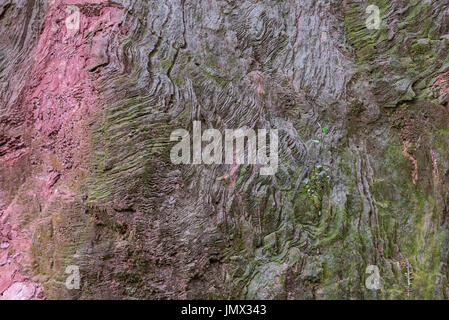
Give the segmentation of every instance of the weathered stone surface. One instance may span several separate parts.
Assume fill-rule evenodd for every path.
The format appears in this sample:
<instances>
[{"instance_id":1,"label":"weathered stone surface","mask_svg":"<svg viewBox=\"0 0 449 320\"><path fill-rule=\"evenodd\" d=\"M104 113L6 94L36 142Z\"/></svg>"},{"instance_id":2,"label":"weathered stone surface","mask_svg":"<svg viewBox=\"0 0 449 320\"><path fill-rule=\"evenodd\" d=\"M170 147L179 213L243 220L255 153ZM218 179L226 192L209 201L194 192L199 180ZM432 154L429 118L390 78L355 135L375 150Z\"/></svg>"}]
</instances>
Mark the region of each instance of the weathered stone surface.
<instances>
[{"instance_id":1,"label":"weathered stone surface","mask_svg":"<svg viewBox=\"0 0 449 320\"><path fill-rule=\"evenodd\" d=\"M333 299L448 298L448 254L449 118L447 100L449 89L449 1L376 1L383 19L377 31L365 27L367 0L201 1L3 0L0 5L0 240L9 243L11 261L0 266L0 294L4 298L42 298L41 284L46 298L74 299L109 298L169 299L180 298ZM280 168L274 177L260 175L259 166L207 165L175 165L170 162L170 133L179 127L191 130L194 119L202 122L204 128L277 128L280 134ZM367 265L379 266L382 286L375 296L365 286ZM67 265L80 266L81 289L69 291L64 285ZM67 6L76 6L80 12L80 30L67 30Z\"/></svg>"}]
</instances>

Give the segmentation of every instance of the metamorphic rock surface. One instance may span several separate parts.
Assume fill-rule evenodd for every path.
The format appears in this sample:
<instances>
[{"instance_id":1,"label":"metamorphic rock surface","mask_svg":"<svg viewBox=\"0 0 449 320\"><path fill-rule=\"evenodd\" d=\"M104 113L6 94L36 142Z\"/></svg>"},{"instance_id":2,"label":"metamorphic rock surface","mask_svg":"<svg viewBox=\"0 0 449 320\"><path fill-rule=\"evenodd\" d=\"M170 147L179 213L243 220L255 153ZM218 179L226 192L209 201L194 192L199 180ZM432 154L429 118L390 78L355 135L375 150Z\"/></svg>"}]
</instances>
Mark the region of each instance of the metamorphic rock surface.
<instances>
[{"instance_id":1,"label":"metamorphic rock surface","mask_svg":"<svg viewBox=\"0 0 449 320\"><path fill-rule=\"evenodd\" d=\"M448 299L449 211L449 0L145 0L0 0L0 299ZM279 133L279 170L274 176L262 176L257 165L174 165L170 159L170 133L179 128L191 131L193 121L201 121L203 128L276 128ZM381 19L378 29L366 28L368 5L378 5ZM67 266L79 266L80 289L67 289ZM380 278L379 289L366 288L367 266L378 266Z\"/></svg>"}]
</instances>

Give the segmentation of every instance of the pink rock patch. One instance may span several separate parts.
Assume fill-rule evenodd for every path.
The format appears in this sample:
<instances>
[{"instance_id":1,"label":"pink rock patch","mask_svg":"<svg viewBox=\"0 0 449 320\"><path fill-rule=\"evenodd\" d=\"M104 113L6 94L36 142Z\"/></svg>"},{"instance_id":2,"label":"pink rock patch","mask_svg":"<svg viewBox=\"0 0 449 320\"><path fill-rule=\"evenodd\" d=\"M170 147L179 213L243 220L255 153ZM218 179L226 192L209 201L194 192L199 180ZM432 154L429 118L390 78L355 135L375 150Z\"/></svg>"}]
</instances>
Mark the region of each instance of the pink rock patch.
<instances>
[{"instance_id":1,"label":"pink rock patch","mask_svg":"<svg viewBox=\"0 0 449 320\"><path fill-rule=\"evenodd\" d=\"M6 164L32 151L33 157L40 160L46 173L36 177L39 187L28 191L35 201L43 204L42 208L45 212L45 203L54 196L61 193L58 184L63 184L67 173L75 169L84 170L85 166L82 150L86 150L89 143L89 129L87 123L91 116L101 109L96 82L101 75L101 69L109 64L108 50L110 39L118 32L123 32L120 22L122 10L109 4L107 0L51 0L49 5L36 46L32 52L32 66L23 95L23 109L27 116L26 130L36 142L32 150L19 138L0 137L0 161ZM0 206L0 300L44 299L41 283L30 281L32 260L30 252L33 229L33 221L25 228L21 228L19 213L23 211L20 204L14 201ZM67 18L72 15L74 7L80 16L68 22L79 25L76 29L68 28Z\"/></svg>"}]
</instances>

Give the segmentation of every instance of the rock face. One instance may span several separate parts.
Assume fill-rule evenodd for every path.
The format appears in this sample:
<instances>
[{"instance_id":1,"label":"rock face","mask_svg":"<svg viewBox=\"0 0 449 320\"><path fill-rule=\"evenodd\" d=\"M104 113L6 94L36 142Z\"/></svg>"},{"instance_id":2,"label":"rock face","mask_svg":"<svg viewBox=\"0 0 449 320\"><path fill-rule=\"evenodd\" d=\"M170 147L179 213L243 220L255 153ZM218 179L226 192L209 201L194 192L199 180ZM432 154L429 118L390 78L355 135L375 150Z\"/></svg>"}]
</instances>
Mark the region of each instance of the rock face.
<instances>
[{"instance_id":1,"label":"rock face","mask_svg":"<svg viewBox=\"0 0 449 320\"><path fill-rule=\"evenodd\" d=\"M0 0L0 299L90 299L94 298L139 299L331 299L448 299L449 230L448 196L449 188L449 0L374 1L380 10L380 28L367 28L369 1L347 0L219 1L215 0L117 1L87 0ZM191 131L193 121L201 121L204 129L273 128L279 131L279 171L273 176L262 176L258 165L174 165L170 159L170 133L179 128ZM80 289L66 288L68 266L79 266ZM367 266L379 268L380 284L378 290L369 288Z\"/></svg>"}]
</instances>

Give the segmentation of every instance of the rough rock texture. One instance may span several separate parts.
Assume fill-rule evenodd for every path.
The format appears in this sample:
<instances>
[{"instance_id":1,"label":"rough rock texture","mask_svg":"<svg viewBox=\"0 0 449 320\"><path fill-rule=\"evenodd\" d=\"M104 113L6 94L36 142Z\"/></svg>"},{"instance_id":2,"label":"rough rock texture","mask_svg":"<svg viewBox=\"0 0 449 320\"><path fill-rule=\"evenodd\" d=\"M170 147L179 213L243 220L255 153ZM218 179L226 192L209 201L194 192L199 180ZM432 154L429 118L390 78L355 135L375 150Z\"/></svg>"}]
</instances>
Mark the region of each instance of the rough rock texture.
<instances>
[{"instance_id":1,"label":"rough rock texture","mask_svg":"<svg viewBox=\"0 0 449 320\"><path fill-rule=\"evenodd\" d=\"M95 298L144 299L207 298L288 299L448 299L449 86L449 0L379 0L373 1L297 0L223 0L107 1L95 0L0 0L0 226L2 245L0 251L0 298L90 299ZM204 128L277 128L280 133L280 169L275 176L261 176L257 165L173 165L170 160L170 133L177 128L191 129L193 120L201 120ZM367 30L365 8L372 3L379 5L382 20L379 30ZM365 288L366 266L377 265L380 269L381 289L372 291ZM68 265L80 266L81 289L69 291L64 284ZM69 4L80 8L80 29L76 32L65 27Z\"/></svg>"}]
</instances>

